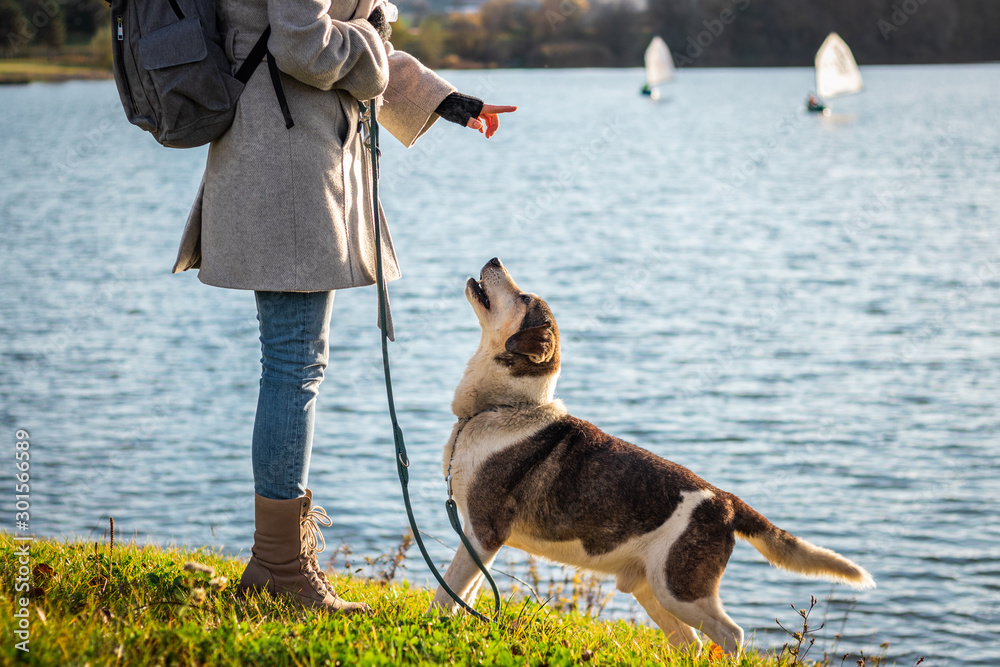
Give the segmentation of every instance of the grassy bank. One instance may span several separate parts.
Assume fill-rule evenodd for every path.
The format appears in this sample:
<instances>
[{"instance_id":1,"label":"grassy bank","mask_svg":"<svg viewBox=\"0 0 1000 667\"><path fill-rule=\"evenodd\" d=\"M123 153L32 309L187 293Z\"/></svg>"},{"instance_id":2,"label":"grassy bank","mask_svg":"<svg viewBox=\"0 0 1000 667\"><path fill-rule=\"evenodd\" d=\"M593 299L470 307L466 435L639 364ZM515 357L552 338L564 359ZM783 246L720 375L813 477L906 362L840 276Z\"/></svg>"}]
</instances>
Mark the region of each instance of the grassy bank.
<instances>
[{"instance_id":1,"label":"grassy bank","mask_svg":"<svg viewBox=\"0 0 1000 667\"><path fill-rule=\"evenodd\" d=\"M8 60L0 60L0 84L14 84L36 82L54 82L84 79L109 79L113 77L110 68L84 64L78 64L71 62L57 62L40 59L12 59Z\"/></svg>"},{"instance_id":2,"label":"grassy bank","mask_svg":"<svg viewBox=\"0 0 1000 667\"><path fill-rule=\"evenodd\" d=\"M343 598L365 601L375 609L374 616L349 618L300 610L284 600L267 597L240 600L233 589L244 563L206 550L166 549L128 544L39 540L30 543L31 597L27 600L30 625L27 654L16 648L21 593L15 593L20 558L13 536L0 533L0 631L3 637L0 662L39 665L640 665L776 667L795 663L791 656L747 654L738 661L722 658L711 649L698 656L672 652L657 629L623 622L603 622L582 614L559 614L531 602L507 601L500 624L486 625L465 615L446 618L425 614L431 591L353 577L333 577ZM184 566L192 561L206 567L204 571L191 571ZM487 613L492 599L481 599L479 608Z\"/></svg>"}]
</instances>

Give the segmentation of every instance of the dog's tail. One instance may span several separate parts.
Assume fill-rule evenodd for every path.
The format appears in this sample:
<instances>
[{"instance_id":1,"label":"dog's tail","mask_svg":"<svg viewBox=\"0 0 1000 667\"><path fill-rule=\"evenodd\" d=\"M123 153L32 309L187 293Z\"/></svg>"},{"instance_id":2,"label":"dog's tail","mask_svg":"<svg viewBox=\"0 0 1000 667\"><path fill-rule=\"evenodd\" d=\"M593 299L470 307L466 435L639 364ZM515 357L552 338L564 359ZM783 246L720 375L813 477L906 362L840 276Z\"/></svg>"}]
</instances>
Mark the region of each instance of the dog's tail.
<instances>
[{"instance_id":1,"label":"dog's tail","mask_svg":"<svg viewBox=\"0 0 1000 667\"><path fill-rule=\"evenodd\" d=\"M762 554L772 565L808 576L841 582L860 589L875 588L875 581L866 570L832 550L816 546L779 528L736 496L732 496L735 511L734 526L736 536L748 542Z\"/></svg>"}]
</instances>

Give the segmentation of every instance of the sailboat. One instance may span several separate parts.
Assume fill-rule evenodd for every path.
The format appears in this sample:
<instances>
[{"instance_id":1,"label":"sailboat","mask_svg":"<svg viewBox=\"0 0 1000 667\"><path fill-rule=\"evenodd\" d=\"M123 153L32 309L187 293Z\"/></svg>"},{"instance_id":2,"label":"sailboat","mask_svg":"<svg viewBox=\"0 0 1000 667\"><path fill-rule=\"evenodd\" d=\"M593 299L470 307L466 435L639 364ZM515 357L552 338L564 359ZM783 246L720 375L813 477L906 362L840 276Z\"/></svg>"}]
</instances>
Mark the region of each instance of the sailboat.
<instances>
[{"instance_id":1,"label":"sailboat","mask_svg":"<svg viewBox=\"0 0 1000 667\"><path fill-rule=\"evenodd\" d=\"M822 113L829 116L830 111L824 100L839 96L861 92L864 86L858 66L849 47L837 33L830 33L817 52L815 59L816 94L809 96L807 107L809 111Z\"/></svg>"},{"instance_id":2,"label":"sailboat","mask_svg":"<svg viewBox=\"0 0 1000 667\"><path fill-rule=\"evenodd\" d=\"M642 94L650 96L654 100L659 99L658 85L671 81L674 77L674 63L668 47L664 40L659 36L655 36L651 41L645 52L645 72L646 82L642 89Z\"/></svg>"}]
</instances>

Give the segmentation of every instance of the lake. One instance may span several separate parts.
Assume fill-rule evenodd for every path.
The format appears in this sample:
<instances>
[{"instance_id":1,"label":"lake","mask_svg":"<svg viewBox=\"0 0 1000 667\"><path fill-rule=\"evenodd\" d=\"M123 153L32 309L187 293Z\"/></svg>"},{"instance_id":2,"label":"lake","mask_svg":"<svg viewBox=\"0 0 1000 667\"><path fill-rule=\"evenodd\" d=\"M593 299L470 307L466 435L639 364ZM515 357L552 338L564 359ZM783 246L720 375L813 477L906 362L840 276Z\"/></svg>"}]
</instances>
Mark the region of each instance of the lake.
<instances>
[{"instance_id":1,"label":"lake","mask_svg":"<svg viewBox=\"0 0 1000 667\"><path fill-rule=\"evenodd\" d=\"M829 649L848 612L838 652L877 654L882 642L898 665L1000 665L1000 410L1000 65L865 67L866 93L833 101L831 118L805 114L803 100L813 82L811 69L682 70L657 104L639 96L640 70L477 71L445 73L463 92L519 107L493 139L441 122L410 151L384 134L382 195L405 277L390 287L398 341L391 346L396 402L411 457L411 486L417 517L437 562L447 563L457 542L448 525L440 458L453 421L449 408L453 389L478 341L478 324L463 296L464 280L498 255L521 286L546 298L563 332L563 370L557 393L573 413L690 469L737 494L783 528L854 559L872 572L880 587L860 594L775 570L744 542L737 545L721 588L728 612L763 647L785 643L774 618L789 626L814 594L828 620L813 653ZM17 428L31 433L32 527L40 535L102 539L110 515L125 534L160 544L207 545L247 556L253 530L250 446L260 360L253 295L201 285L194 272L170 275L178 240L204 166L206 150L168 150L126 123L111 81L0 88L0 227L4 290L0 290L0 418L11 453ZM321 393L310 485L335 524L324 532L329 545L349 544L356 560L390 551L406 528L386 411L373 288L341 292L334 305L331 362ZM644 618L631 598L618 594L603 613L610 618ZM430 577L414 548L402 574L421 584ZM505 549L497 569L524 573L522 556Z\"/></svg>"}]
</instances>

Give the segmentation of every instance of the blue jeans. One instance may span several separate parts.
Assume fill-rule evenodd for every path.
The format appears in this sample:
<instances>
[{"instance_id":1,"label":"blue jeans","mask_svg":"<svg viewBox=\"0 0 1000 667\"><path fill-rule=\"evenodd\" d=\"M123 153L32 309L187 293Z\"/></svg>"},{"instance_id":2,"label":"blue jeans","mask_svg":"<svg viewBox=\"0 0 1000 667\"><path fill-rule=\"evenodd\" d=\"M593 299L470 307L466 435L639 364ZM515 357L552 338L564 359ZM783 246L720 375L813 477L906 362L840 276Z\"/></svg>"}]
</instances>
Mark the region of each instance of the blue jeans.
<instances>
[{"instance_id":1,"label":"blue jeans","mask_svg":"<svg viewBox=\"0 0 1000 667\"><path fill-rule=\"evenodd\" d=\"M313 435L317 395L328 363L330 319L334 292L258 292L256 296L262 355L262 373L252 441L252 461L256 494L272 499L291 499L303 496L306 490Z\"/></svg>"}]
</instances>

